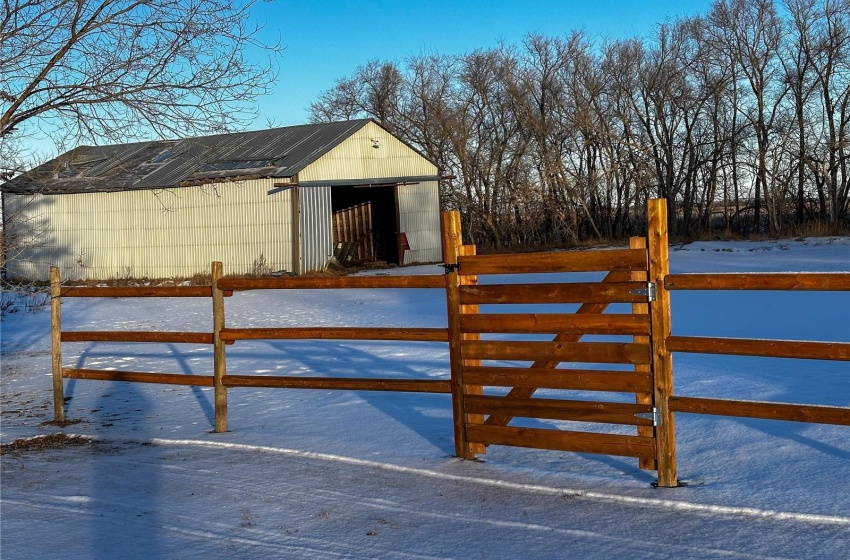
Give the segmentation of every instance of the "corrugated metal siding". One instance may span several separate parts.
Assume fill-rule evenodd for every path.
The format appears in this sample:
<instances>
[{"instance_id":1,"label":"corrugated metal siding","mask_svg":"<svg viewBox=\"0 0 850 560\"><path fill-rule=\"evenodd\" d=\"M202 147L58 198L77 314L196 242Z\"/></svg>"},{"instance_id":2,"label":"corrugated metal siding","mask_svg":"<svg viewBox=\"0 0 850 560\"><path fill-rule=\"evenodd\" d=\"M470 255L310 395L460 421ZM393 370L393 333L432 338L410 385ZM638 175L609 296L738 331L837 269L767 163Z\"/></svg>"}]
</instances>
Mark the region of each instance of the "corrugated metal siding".
<instances>
[{"instance_id":1,"label":"corrugated metal siding","mask_svg":"<svg viewBox=\"0 0 850 560\"><path fill-rule=\"evenodd\" d=\"M331 187L308 187L299 189L301 252L301 266L300 273L325 269L329 260L333 253L332 215L331 192Z\"/></svg>"},{"instance_id":2,"label":"corrugated metal siding","mask_svg":"<svg viewBox=\"0 0 850 560\"><path fill-rule=\"evenodd\" d=\"M440 225L440 206L438 185L435 181L411 185L402 185L398 187L398 197L400 230L406 234L410 250L405 251L403 264L438 262L442 260Z\"/></svg>"},{"instance_id":3,"label":"corrugated metal siding","mask_svg":"<svg viewBox=\"0 0 850 560\"><path fill-rule=\"evenodd\" d=\"M6 195L9 214L20 212L24 219L14 219L12 225L25 236L37 237L21 257L8 263L9 275L47 279L50 264L58 265L65 279L149 278L185 277L209 272L211 261L223 261L226 274L254 272L258 268L265 271L292 270L291 215L290 190L268 195L275 180L252 180L169 190L24 196Z\"/></svg>"},{"instance_id":4,"label":"corrugated metal siding","mask_svg":"<svg viewBox=\"0 0 850 560\"><path fill-rule=\"evenodd\" d=\"M333 181L391 177L435 176L438 168L409 147L373 122L369 122L337 146L298 173L299 181ZM378 148L373 148L373 140L378 142Z\"/></svg>"}]
</instances>

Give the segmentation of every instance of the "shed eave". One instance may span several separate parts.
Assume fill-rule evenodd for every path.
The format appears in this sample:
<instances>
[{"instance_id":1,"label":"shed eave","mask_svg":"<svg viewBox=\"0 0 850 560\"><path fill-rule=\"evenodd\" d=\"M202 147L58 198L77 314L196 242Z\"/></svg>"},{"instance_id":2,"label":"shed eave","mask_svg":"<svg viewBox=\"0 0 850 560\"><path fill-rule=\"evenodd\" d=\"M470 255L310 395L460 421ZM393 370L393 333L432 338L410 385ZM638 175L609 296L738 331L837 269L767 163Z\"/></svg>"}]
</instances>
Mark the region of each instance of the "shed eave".
<instances>
[{"instance_id":1,"label":"shed eave","mask_svg":"<svg viewBox=\"0 0 850 560\"><path fill-rule=\"evenodd\" d=\"M411 176L359 179L323 181L322 180L306 181L299 182L297 186L304 187L334 187L357 186L381 186L394 185L404 183L417 183L437 181L441 179L441 175L428 175L424 176Z\"/></svg>"}]
</instances>

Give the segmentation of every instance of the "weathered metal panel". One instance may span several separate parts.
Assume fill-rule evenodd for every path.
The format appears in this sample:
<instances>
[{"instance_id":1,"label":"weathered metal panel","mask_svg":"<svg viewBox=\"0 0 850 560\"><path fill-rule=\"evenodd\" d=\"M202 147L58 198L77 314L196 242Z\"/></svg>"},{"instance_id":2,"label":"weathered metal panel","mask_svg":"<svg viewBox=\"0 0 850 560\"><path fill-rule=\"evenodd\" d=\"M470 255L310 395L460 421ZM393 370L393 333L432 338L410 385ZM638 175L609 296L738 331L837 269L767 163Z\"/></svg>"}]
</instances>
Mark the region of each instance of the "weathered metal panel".
<instances>
[{"instance_id":1,"label":"weathered metal panel","mask_svg":"<svg viewBox=\"0 0 850 560\"><path fill-rule=\"evenodd\" d=\"M299 189L300 224L301 248L301 260L300 273L325 269L329 260L333 254L331 187L307 187Z\"/></svg>"},{"instance_id":2,"label":"weathered metal panel","mask_svg":"<svg viewBox=\"0 0 850 560\"><path fill-rule=\"evenodd\" d=\"M393 178L427 176L436 176L437 167L431 163L407 145L373 122L369 122L314 162L298 173L299 181L338 181L357 180L388 177Z\"/></svg>"},{"instance_id":3,"label":"weathered metal panel","mask_svg":"<svg viewBox=\"0 0 850 560\"><path fill-rule=\"evenodd\" d=\"M439 191L437 181L408 185L399 185L398 190L399 224L401 232L405 232L410 249L405 251L403 264L437 262L441 261L440 209Z\"/></svg>"},{"instance_id":4,"label":"weathered metal panel","mask_svg":"<svg viewBox=\"0 0 850 560\"><path fill-rule=\"evenodd\" d=\"M199 273L209 273L211 261L222 261L228 274L293 270L291 232L291 193L285 190L269 195L274 179L233 182L168 190L22 196L6 195L9 216L16 216L10 222L10 233L21 236L28 246L7 264L10 276L47 279L50 265L58 265L65 279L156 278L189 277Z\"/></svg>"}]
</instances>

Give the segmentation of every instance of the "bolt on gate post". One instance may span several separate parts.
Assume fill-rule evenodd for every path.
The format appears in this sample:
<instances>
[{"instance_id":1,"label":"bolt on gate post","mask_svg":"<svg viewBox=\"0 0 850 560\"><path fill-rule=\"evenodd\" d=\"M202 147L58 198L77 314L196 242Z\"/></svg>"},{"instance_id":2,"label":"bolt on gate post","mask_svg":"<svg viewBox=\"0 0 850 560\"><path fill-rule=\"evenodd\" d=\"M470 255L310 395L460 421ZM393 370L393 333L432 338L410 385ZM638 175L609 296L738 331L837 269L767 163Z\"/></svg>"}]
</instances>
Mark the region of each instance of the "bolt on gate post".
<instances>
[{"instance_id":1,"label":"bolt on gate post","mask_svg":"<svg viewBox=\"0 0 850 560\"><path fill-rule=\"evenodd\" d=\"M650 199L648 205L649 281L656 285L656 299L650 303L653 365L654 402L659 414L660 422L656 429L658 485L662 487L674 487L678 485L677 474L674 417L669 405L669 400L673 392L672 357L666 346L666 339L671 334L670 303L669 293L664 286L665 278L669 272L669 258L667 204L665 199Z\"/></svg>"}]
</instances>

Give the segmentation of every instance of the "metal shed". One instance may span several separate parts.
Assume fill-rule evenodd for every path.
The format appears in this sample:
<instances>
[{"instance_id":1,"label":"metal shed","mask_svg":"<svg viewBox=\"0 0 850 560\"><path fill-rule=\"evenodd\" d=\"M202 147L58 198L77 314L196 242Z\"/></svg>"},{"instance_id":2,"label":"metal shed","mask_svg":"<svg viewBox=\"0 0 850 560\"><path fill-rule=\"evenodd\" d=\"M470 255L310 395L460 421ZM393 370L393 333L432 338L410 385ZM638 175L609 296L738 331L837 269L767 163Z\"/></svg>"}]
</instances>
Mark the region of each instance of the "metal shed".
<instances>
[{"instance_id":1,"label":"metal shed","mask_svg":"<svg viewBox=\"0 0 850 560\"><path fill-rule=\"evenodd\" d=\"M324 269L337 250L356 260L382 260L396 265L440 261L438 170L434 164L370 119L364 119L195 138L95 147L81 146L2 185L4 231L10 251L4 256L6 276L46 280L50 265L60 266L64 278L89 279L132 278L182 278L208 272L211 260L223 261L226 274L302 273Z\"/></svg>"}]
</instances>

